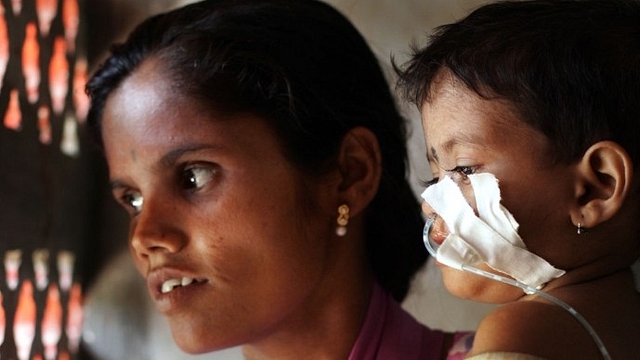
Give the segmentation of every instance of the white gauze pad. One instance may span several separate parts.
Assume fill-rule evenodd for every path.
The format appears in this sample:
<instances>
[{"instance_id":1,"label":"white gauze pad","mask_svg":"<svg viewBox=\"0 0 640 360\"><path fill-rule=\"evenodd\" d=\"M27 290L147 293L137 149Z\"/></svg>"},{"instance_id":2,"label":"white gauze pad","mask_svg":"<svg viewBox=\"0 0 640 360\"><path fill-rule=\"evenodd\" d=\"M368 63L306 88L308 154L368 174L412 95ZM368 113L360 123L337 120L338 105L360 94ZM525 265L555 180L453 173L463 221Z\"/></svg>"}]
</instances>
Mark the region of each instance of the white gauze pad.
<instances>
[{"instance_id":1,"label":"white gauze pad","mask_svg":"<svg viewBox=\"0 0 640 360\"><path fill-rule=\"evenodd\" d=\"M474 193L477 206L478 217L464 197L460 188L449 176L445 177L436 184L430 186L423 192L422 197L446 223L450 233L437 250L436 259L443 264L462 270L463 265L472 266L485 263L495 270L507 274L522 283L537 288L542 286L552 279L562 276L565 272L554 267L545 260L529 251L517 232L519 225L508 210L500 204L501 197L497 179L490 172L468 175Z\"/></svg>"}]
</instances>

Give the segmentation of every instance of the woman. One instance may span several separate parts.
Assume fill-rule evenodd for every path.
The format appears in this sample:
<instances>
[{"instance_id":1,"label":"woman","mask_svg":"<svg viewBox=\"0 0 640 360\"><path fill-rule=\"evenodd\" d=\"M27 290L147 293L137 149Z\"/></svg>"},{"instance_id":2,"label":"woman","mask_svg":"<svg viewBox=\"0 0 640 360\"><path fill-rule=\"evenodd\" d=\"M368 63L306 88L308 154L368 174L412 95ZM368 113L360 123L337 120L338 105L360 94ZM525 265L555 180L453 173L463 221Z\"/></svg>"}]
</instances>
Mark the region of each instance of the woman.
<instances>
[{"instance_id":1,"label":"woman","mask_svg":"<svg viewBox=\"0 0 640 360\"><path fill-rule=\"evenodd\" d=\"M640 3L634 0L538 1L500 2L481 7L457 23L441 27L425 48L417 50L402 73L400 83L408 97L421 109L429 162L435 178L423 195L426 218L425 242L441 264L445 285L454 295L482 301L506 304L489 313L479 325L470 355L475 359L569 359L632 359L640 355L640 299L630 267L640 256L640 187L638 183L640 100Z\"/></svg>"},{"instance_id":2,"label":"woman","mask_svg":"<svg viewBox=\"0 0 640 360\"><path fill-rule=\"evenodd\" d=\"M436 359L446 354L450 338L419 324L396 305L406 294L411 277L427 257L419 242L421 219L418 204L406 180L405 128L375 57L354 27L330 6L312 0L223 0L199 2L149 19L137 27L125 43L113 48L112 55L87 84L92 103L89 118L105 151L114 196L131 215L130 246L136 267L146 279L156 307L167 317L176 343L186 352L199 353L240 345L246 358L283 359L343 358L358 359Z\"/></svg>"}]
</instances>

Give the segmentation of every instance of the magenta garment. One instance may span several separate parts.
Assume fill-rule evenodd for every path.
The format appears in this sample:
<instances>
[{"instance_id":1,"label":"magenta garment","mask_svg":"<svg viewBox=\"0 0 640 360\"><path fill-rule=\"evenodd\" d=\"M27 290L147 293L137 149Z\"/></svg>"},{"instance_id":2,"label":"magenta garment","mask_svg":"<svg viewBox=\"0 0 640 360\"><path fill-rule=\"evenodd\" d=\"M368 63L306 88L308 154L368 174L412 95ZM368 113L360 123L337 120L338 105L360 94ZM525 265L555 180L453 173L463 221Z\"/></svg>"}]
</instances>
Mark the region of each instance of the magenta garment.
<instances>
[{"instance_id":1,"label":"magenta garment","mask_svg":"<svg viewBox=\"0 0 640 360\"><path fill-rule=\"evenodd\" d=\"M357 338L348 360L434 360L442 358L441 354L445 336L444 332L431 330L418 322L410 315L402 309L399 305L381 286L376 283L363 326Z\"/></svg>"}]
</instances>

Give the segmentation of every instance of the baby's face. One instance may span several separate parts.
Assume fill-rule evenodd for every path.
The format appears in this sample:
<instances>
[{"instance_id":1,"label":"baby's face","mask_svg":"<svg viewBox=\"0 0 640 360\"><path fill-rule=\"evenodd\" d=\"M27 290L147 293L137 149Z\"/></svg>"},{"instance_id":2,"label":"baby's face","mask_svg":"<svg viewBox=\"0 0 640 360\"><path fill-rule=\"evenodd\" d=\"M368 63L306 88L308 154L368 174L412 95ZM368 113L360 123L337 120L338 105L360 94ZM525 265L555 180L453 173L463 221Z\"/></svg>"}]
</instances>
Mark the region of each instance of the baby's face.
<instances>
[{"instance_id":1,"label":"baby's face","mask_svg":"<svg viewBox=\"0 0 640 360\"><path fill-rule=\"evenodd\" d=\"M477 173L491 173L499 180L503 206L511 212L520 226L518 232L530 251L542 257L558 268L563 268L564 259L558 250L563 236L573 236L572 224L569 212L574 191L572 185L573 173L570 167L550 162L548 140L542 133L524 123L510 105L501 99L484 99L446 73L433 87L433 98L422 106L422 120L427 149L427 156L434 178L450 176L459 184L467 201L475 210L475 200L472 189L465 182L466 176ZM494 302L509 301L522 292L508 292L499 284L451 269L443 268L444 283L452 293L462 297ZM427 203L422 207L427 216L434 212ZM435 229L444 229L443 225L435 224Z\"/></svg>"}]
</instances>

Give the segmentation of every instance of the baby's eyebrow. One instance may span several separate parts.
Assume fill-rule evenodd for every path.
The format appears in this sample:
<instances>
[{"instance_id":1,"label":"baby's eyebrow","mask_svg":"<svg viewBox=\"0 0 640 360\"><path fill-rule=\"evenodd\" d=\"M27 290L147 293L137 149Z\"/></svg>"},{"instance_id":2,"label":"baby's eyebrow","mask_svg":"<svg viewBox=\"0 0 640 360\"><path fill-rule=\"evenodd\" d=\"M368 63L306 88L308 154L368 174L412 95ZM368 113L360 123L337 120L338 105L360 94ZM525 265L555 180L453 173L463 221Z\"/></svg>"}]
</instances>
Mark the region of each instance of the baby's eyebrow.
<instances>
[{"instance_id":1,"label":"baby's eyebrow","mask_svg":"<svg viewBox=\"0 0 640 360\"><path fill-rule=\"evenodd\" d=\"M451 139L446 142L441 146L445 151L445 153L449 151L457 145L455 144L461 143L455 139ZM430 149L431 154L430 156L428 151L427 155L427 159L431 158L437 163L441 162L438 153L434 147L432 146Z\"/></svg>"},{"instance_id":2,"label":"baby's eyebrow","mask_svg":"<svg viewBox=\"0 0 640 360\"><path fill-rule=\"evenodd\" d=\"M427 159L432 159L436 162L440 161L439 160L439 158L437 152L434 147L430 147L430 152L431 153L427 152Z\"/></svg>"}]
</instances>

